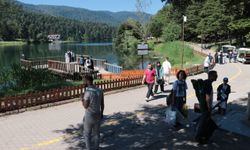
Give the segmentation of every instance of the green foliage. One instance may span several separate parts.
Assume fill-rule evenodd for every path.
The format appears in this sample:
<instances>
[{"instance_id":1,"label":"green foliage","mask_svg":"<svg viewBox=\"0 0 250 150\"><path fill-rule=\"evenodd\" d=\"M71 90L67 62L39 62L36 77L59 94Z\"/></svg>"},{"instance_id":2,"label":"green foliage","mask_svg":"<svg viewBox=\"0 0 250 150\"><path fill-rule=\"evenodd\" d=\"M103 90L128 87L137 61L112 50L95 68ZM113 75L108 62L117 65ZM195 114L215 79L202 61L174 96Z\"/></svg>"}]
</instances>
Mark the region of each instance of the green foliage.
<instances>
[{"instance_id":1,"label":"green foliage","mask_svg":"<svg viewBox=\"0 0 250 150\"><path fill-rule=\"evenodd\" d=\"M0 71L0 97L2 96L20 94L31 92L38 91L48 90L52 88L59 88L65 86L75 85L77 83L71 83L67 82L60 77L56 76L49 71L45 69L24 68L20 65L14 64L8 69L5 68Z\"/></svg>"},{"instance_id":2,"label":"green foliage","mask_svg":"<svg viewBox=\"0 0 250 150\"><path fill-rule=\"evenodd\" d=\"M157 38L161 37L162 33L162 28L161 27L163 26L162 22L155 20L153 22L152 20L150 24L149 25L149 30L152 36Z\"/></svg>"},{"instance_id":3,"label":"green foliage","mask_svg":"<svg viewBox=\"0 0 250 150\"><path fill-rule=\"evenodd\" d=\"M220 3L220 0L207 0L203 7L203 8L200 13L200 20L198 24L197 23L198 33L201 33L201 36L205 38L204 39L210 38L210 39L214 38L214 39L218 37L219 36L225 35L227 31L227 28L225 28L230 21L230 17L226 16L225 14L225 10L224 6Z\"/></svg>"},{"instance_id":4,"label":"green foliage","mask_svg":"<svg viewBox=\"0 0 250 150\"><path fill-rule=\"evenodd\" d=\"M96 41L111 40L115 28L110 26L106 24L86 22L82 22L61 17L56 17L34 13L24 11L22 8L15 4L16 3L11 1L5 0L0 0L1 15L0 16L0 39L7 40L14 40L18 38L24 39L28 41L32 40L36 42L40 42L47 41L47 35L52 34L61 34L62 40L66 40L71 39L77 41L81 41L85 39L92 41Z\"/></svg>"},{"instance_id":5,"label":"green foliage","mask_svg":"<svg viewBox=\"0 0 250 150\"><path fill-rule=\"evenodd\" d=\"M211 42L226 41L235 39L241 43L246 42L245 39L249 37L248 35L250 31L249 27L250 7L250 0L161 0L166 3L165 7L161 10L154 16L154 20L163 20L163 22L173 22L180 24L182 23L182 15L187 15L187 21L185 24L185 40L200 41L207 42ZM166 27L167 23L162 24Z\"/></svg>"},{"instance_id":6,"label":"green foliage","mask_svg":"<svg viewBox=\"0 0 250 150\"><path fill-rule=\"evenodd\" d=\"M169 23L164 27L162 37L165 42L169 42L178 40L180 37L181 32L181 28L178 24L171 22L173 23Z\"/></svg>"},{"instance_id":7,"label":"green foliage","mask_svg":"<svg viewBox=\"0 0 250 150\"><path fill-rule=\"evenodd\" d=\"M25 42L21 41L0 41L0 46L21 46L27 44Z\"/></svg>"},{"instance_id":8,"label":"green foliage","mask_svg":"<svg viewBox=\"0 0 250 150\"><path fill-rule=\"evenodd\" d=\"M159 44L153 49L158 53L164 58L167 56L168 57L169 57L171 64L175 67L181 67L182 57L181 59L183 48L183 43L180 41L173 41L175 42L170 42ZM194 54L193 49L186 45L184 45L184 67L189 67L194 65L192 64L201 64L203 59L202 57L196 54Z\"/></svg>"},{"instance_id":9,"label":"green foliage","mask_svg":"<svg viewBox=\"0 0 250 150\"><path fill-rule=\"evenodd\" d=\"M120 64L124 64L123 68L126 69L135 69L136 64L138 63L137 50L137 45L142 38L142 28L140 24L140 23L130 19L126 22L120 25L118 28L115 39L114 38L114 43L116 51L117 51L120 62Z\"/></svg>"}]
</instances>

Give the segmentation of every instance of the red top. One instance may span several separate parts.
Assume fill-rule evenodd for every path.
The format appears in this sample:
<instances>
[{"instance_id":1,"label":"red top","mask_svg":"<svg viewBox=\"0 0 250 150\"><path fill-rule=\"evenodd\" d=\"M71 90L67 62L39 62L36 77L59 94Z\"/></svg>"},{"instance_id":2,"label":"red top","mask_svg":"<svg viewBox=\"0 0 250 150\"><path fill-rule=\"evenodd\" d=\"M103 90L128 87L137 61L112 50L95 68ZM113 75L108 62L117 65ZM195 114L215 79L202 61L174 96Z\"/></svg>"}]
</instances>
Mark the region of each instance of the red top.
<instances>
[{"instance_id":1,"label":"red top","mask_svg":"<svg viewBox=\"0 0 250 150\"><path fill-rule=\"evenodd\" d=\"M149 83L154 83L155 81L156 72L155 69L149 70L150 69L146 69L145 72L146 78L146 82Z\"/></svg>"}]
</instances>

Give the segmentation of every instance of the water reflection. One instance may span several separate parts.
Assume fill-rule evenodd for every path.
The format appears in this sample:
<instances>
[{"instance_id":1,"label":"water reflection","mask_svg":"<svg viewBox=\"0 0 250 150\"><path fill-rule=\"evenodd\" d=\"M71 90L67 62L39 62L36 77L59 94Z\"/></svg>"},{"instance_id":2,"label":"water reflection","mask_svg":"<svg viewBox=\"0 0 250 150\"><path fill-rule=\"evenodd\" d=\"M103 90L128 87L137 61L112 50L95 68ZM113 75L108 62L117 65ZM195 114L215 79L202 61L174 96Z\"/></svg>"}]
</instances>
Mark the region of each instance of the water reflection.
<instances>
[{"instance_id":1,"label":"water reflection","mask_svg":"<svg viewBox=\"0 0 250 150\"><path fill-rule=\"evenodd\" d=\"M55 51L60 51L61 49L61 43L50 43L48 44L48 48L50 51L57 50Z\"/></svg>"},{"instance_id":2,"label":"water reflection","mask_svg":"<svg viewBox=\"0 0 250 150\"><path fill-rule=\"evenodd\" d=\"M72 51L77 54L88 55L94 56L92 57L100 59L105 59L110 63L119 65L118 62L118 58L116 53L113 49L112 47L112 43L63 43L59 44L59 43L54 45L50 44L41 44L37 45L29 44L31 45L13 46L0 46L0 67L9 67L11 64L20 62L20 58L22 53L28 58L47 57L57 56L61 56L64 57L65 52L69 50L73 50Z\"/></svg>"}]
</instances>

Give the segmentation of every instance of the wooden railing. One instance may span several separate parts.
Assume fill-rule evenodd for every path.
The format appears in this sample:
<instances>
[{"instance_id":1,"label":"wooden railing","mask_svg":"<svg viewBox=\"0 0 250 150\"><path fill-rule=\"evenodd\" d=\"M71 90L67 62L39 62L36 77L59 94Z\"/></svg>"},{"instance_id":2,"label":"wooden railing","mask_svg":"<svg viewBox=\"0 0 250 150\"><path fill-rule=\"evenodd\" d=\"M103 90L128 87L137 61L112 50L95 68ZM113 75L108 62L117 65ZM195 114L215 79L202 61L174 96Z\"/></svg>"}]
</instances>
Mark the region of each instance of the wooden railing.
<instances>
[{"instance_id":1,"label":"wooden railing","mask_svg":"<svg viewBox=\"0 0 250 150\"><path fill-rule=\"evenodd\" d=\"M107 63L107 60L105 59L98 59L92 58L95 68L96 67L100 69L103 69L107 71L112 73L116 73L116 74L121 72L123 68L120 66L113 64ZM77 62L79 63L80 61L80 56L83 56L84 58L89 57L91 56L85 55L81 55L77 54L76 57Z\"/></svg>"},{"instance_id":2,"label":"wooden railing","mask_svg":"<svg viewBox=\"0 0 250 150\"><path fill-rule=\"evenodd\" d=\"M78 97L84 92L83 86L81 85L79 86L66 87L59 89L55 89L47 91L41 92L36 92L28 94L8 97L0 98L0 113L10 111L23 109L31 107L45 104L52 103ZM142 76L138 76L140 77L127 78L123 79L119 79L107 81L103 81L96 83L96 86L100 88L105 92L124 88L136 86L141 84Z\"/></svg>"},{"instance_id":3,"label":"wooden railing","mask_svg":"<svg viewBox=\"0 0 250 150\"><path fill-rule=\"evenodd\" d=\"M115 73L116 74L121 73L121 72L123 68L120 66L108 63L104 63L105 67L105 70L109 72Z\"/></svg>"},{"instance_id":4,"label":"wooden railing","mask_svg":"<svg viewBox=\"0 0 250 150\"><path fill-rule=\"evenodd\" d=\"M67 63L59 61L52 60L48 60L48 69L52 71L54 71L60 73L74 73L75 71L75 64L71 63Z\"/></svg>"},{"instance_id":5,"label":"wooden railing","mask_svg":"<svg viewBox=\"0 0 250 150\"><path fill-rule=\"evenodd\" d=\"M102 74L100 75L102 79L110 80L115 79L125 78L139 76L143 76L144 74L144 70L125 70L121 71L121 73L117 74L110 73L108 74Z\"/></svg>"},{"instance_id":6,"label":"wooden railing","mask_svg":"<svg viewBox=\"0 0 250 150\"><path fill-rule=\"evenodd\" d=\"M52 57L40 57L34 58L24 59L20 59L20 64L25 67L31 67L37 69L43 69L48 68L48 64L47 61L49 60L64 61L64 57L58 56L54 56Z\"/></svg>"},{"instance_id":7,"label":"wooden railing","mask_svg":"<svg viewBox=\"0 0 250 150\"><path fill-rule=\"evenodd\" d=\"M47 60L35 60L37 61L33 60L35 61L30 60L20 59L20 64L25 67L31 67L37 69L44 69L48 67L47 62Z\"/></svg>"},{"instance_id":8,"label":"wooden railing","mask_svg":"<svg viewBox=\"0 0 250 150\"><path fill-rule=\"evenodd\" d=\"M96 67L105 69L105 63L107 63L107 60L105 59L100 59L92 58L95 68ZM89 57L91 56L87 55L81 55L77 54L76 57L77 62L79 63L80 61L80 56L83 56L84 58Z\"/></svg>"},{"instance_id":9,"label":"wooden railing","mask_svg":"<svg viewBox=\"0 0 250 150\"><path fill-rule=\"evenodd\" d=\"M75 75L73 74L77 73L82 76L84 76L88 74L91 75L96 79L97 77L98 70L93 70L80 65L76 62L68 63L62 62L60 61L48 60L48 70L50 70L55 73L64 74L68 74Z\"/></svg>"}]
</instances>

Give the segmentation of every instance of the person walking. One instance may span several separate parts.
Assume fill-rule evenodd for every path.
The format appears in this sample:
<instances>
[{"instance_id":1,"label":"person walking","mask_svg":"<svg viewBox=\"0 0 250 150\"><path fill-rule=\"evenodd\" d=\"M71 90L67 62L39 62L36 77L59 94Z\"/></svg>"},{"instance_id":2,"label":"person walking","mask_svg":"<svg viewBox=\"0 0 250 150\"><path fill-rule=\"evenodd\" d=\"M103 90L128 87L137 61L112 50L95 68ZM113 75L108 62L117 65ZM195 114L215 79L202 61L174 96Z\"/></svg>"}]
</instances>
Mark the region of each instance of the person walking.
<instances>
[{"instance_id":1,"label":"person walking","mask_svg":"<svg viewBox=\"0 0 250 150\"><path fill-rule=\"evenodd\" d=\"M155 81L156 72L151 63L149 63L148 66L149 67L145 70L144 75L142 80L142 84L146 84L148 88L148 89L145 100L147 101L152 99L154 98L153 89L153 88Z\"/></svg>"},{"instance_id":2,"label":"person walking","mask_svg":"<svg viewBox=\"0 0 250 150\"><path fill-rule=\"evenodd\" d=\"M223 83L218 86L217 91L217 100L220 101L220 105L218 107L218 113L224 115L225 115L227 107L227 102L229 95L231 92L231 87L228 83L228 79L226 76L223 80Z\"/></svg>"},{"instance_id":3,"label":"person walking","mask_svg":"<svg viewBox=\"0 0 250 150\"><path fill-rule=\"evenodd\" d=\"M102 90L94 85L93 84L93 77L91 76L87 76L84 78L85 82L84 83L85 91L81 98L83 106L85 109L85 115L83 121L84 135L86 147L87 150L90 150L91 148L91 134L93 130L94 144L94 149L99 149L100 129L100 125L102 117L103 119L104 103L104 95Z\"/></svg>"},{"instance_id":4,"label":"person walking","mask_svg":"<svg viewBox=\"0 0 250 150\"><path fill-rule=\"evenodd\" d=\"M208 112L210 113L212 109L213 97L213 88L212 83L217 80L217 78L218 76L216 71L212 70L213 71L209 71L208 74L208 80L207 78L204 82L205 101L206 102L205 105L206 103L205 111L203 112Z\"/></svg>"},{"instance_id":5,"label":"person walking","mask_svg":"<svg viewBox=\"0 0 250 150\"><path fill-rule=\"evenodd\" d=\"M187 86L186 80L187 76L186 72L184 70L180 70L179 72L178 70L177 76L176 74L177 79L173 84L173 97L172 104L173 108L178 110L178 111L184 115L183 108L183 106L186 102L186 91L188 87ZM176 122L176 125L178 125L178 122Z\"/></svg>"},{"instance_id":6,"label":"person walking","mask_svg":"<svg viewBox=\"0 0 250 150\"><path fill-rule=\"evenodd\" d=\"M156 94L158 90L159 85L162 93L163 91L164 93L164 77L163 68L160 62L158 61L156 64L156 79L154 93Z\"/></svg>"},{"instance_id":7,"label":"person walking","mask_svg":"<svg viewBox=\"0 0 250 150\"><path fill-rule=\"evenodd\" d=\"M213 70L208 72L208 79L204 80L203 83L204 84L202 89L200 89L204 95L204 102L200 102L201 114L201 115L198 119L196 131L195 136L195 140L201 144L203 144L207 143L209 139L212 135L215 129L218 127L214 121L212 120L211 115L213 99L213 88L212 83L217 80L218 74L217 76L217 72Z\"/></svg>"},{"instance_id":8,"label":"person walking","mask_svg":"<svg viewBox=\"0 0 250 150\"><path fill-rule=\"evenodd\" d=\"M207 73L208 73L211 61L210 63L210 56L209 55L205 58L204 63L204 72Z\"/></svg>"},{"instance_id":9,"label":"person walking","mask_svg":"<svg viewBox=\"0 0 250 150\"><path fill-rule=\"evenodd\" d=\"M169 59L167 56L166 58L162 65L164 74L164 79L167 85L171 84L170 83L171 68L171 62L170 64Z\"/></svg>"},{"instance_id":10,"label":"person walking","mask_svg":"<svg viewBox=\"0 0 250 150\"><path fill-rule=\"evenodd\" d=\"M85 68L92 69L92 66L90 57L87 57L86 61L85 59Z\"/></svg>"},{"instance_id":11,"label":"person walking","mask_svg":"<svg viewBox=\"0 0 250 150\"><path fill-rule=\"evenodd\" d=\"M216 51L215 55L214 53L215 63L219 63L218 52Z\"/></svg>"},{"instance_id":12,"label":"person walking","mask_svg":"<svg viewBox=\"0 0 250 150\"><path fill-rule=\"evenodd\" d=\"M92 56L90 56L90 62L91 64L90 69L94 70L94 62Z\"/></svg>"}]
</instances>

